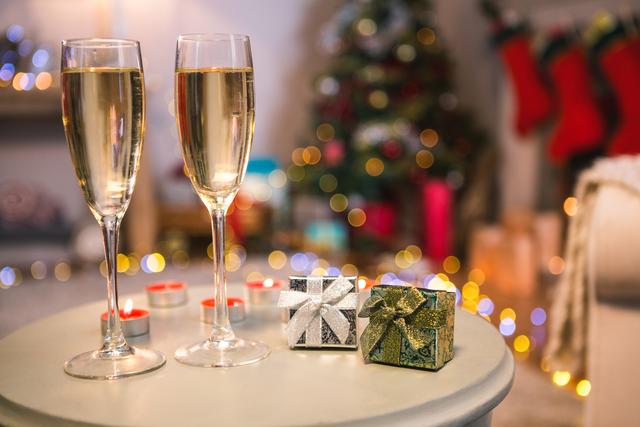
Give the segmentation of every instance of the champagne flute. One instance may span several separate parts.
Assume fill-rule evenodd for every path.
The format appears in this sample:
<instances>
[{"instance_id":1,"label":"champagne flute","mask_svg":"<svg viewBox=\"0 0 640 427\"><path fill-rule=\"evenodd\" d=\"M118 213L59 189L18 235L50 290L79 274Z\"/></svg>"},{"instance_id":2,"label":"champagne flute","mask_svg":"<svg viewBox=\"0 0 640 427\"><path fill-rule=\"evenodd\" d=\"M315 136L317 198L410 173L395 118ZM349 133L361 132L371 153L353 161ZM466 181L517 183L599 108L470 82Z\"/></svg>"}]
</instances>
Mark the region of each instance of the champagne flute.
<instances>
[{"instance_id":1,"label":"champagne flute","mask_svg":"<svg viewBox=\"0 0 640 427\"><path fill-rule=\"evenodd\" d=\"M187 173L195 190L211 214L213 241L213 264L215 295L215 309L213 327L208 339L194 344L183 346L176 351L175 358L180 362L191 365L205 367L226 367L243 365L256 362L268 356L270 350L265 344L236 337L229 322L226 292L226 279L224 262L225 220L228 208L238 191L245 174L254 131L254 89L251 50L248 36L229 34L192 34L180 36L177 43L175 85L176 119Z\"/></svg>"},{"instance_id":2,"label":"champagne flute","mask_svg":"<svg viewBox=\"0 0 640 427\"><path fill-rule=\"evenodd\" d=\"M95 379L114 379L151 371L165 364L165 356L157 351L132 347L125 340L120 321L117 292L116 263L119 225L127 209L134 187L143 141L145 126L145 102L143 72L138 41L110 39L76 39L63 41L61 71L63 123L72 161L80 186L90 210L102 228L108 274L107 281L107 330L100 349L83 353L67 361L64 366L66 373L77 377Z\"/></svg>"}]
</instances>

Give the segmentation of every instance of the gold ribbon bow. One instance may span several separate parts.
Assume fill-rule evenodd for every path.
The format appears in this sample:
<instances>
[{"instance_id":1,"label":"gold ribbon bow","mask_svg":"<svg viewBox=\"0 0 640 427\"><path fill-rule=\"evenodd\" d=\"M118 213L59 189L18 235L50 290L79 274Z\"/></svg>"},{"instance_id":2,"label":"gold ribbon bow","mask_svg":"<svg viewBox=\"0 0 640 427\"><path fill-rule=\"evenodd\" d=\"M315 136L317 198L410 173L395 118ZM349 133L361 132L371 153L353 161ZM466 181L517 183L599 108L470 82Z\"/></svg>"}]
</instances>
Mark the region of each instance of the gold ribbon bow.
<instances>
[{"instance_id":1,"label":"gold ribbon bow","mask_svg":"<svg viewBox=\"0 0 640 427\"><path fill-rule=\"evenodd\" d=\"M424 328L437 328L446 324L446 311L441 309L426 309L416 312L426 300L420 291L413 287L409 288L399 287L395 288L387 288L382 297L378 295L371 296L364 304L358 316L371 318L361 337L361 347L364 358L368 359L371 353L381 341L385 342L383 359L390 363L398 363L400 356L400 343L402 336L406 339L412 349L417 350L429 344L432 338ZM407 318L416 313L411 320Z\"/></svg>"}]
</instances>

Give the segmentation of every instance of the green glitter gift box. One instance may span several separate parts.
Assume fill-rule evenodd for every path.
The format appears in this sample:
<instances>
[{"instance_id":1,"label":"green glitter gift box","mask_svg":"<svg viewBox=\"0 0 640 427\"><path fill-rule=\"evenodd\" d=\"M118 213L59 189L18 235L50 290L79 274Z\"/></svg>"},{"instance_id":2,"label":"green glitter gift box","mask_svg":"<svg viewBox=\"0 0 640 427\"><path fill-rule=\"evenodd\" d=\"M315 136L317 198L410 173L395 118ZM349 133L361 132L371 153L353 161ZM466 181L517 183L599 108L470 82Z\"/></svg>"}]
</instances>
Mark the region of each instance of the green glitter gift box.
<instances>
[{"instance_id":1,"label":"green glitter gift box","mask_svg":"<svg viewBox=\"0 0 640 427\"><path fill-rule=\"evenodd\" d=\"M371 296L364 304L358 316L369 318L369 323L363 332L360 340L363 357L369 361L392 365L433 370L438 370L447 362L453 358L453 344L455 309L455 293L411 287L381 285L371 288Z\"/></svg>"}]
</instances>

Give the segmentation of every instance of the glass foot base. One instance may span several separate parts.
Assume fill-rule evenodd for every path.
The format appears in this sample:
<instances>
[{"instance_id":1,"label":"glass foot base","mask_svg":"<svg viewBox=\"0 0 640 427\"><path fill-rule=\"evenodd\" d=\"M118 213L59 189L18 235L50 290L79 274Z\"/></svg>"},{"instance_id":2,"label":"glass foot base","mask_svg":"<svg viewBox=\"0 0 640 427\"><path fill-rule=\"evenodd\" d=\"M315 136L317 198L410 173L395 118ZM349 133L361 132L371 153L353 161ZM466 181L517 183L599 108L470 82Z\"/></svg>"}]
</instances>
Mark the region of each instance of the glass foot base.
<instances>
[{"instance_id":1,"label":"glass foot base","mask_svg":"<svg viewBox=\"0 0 640 427\"><path fill-rule=\"evenodd\" d=\"M270 349L266 344L255 341L234 338L227 340L209 340L181 347L175 353L175 357L177 361L189 365L201 367L229 367L245 365L257 362L267 357L270 353Z\"/></svg>"},{"instance_id":2,"label":"glass foot base","mask_svg":"<svg viewBox=\"0 0 640 427\"><path fill-rule=\"evenodd\" d=\"M163 353L154 350L132 347L128 347L127 351L115 355L111 353L99 350L82 353L64 363L64 371L71 376L88 379L105 380L115 379L149 372L157 369L161 367L166 363L166 359Z\"/></svg>"}]
</instances>

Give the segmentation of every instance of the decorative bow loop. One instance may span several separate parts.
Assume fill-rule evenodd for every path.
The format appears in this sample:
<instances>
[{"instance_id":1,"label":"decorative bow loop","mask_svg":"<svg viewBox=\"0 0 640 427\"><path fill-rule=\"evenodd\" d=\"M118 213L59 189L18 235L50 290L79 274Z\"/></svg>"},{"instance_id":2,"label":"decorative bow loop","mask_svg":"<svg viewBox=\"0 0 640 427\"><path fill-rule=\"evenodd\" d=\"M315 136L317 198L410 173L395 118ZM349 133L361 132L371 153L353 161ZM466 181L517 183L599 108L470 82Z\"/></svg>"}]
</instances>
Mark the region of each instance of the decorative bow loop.
<instances>
[{"instance_id":1,"label":"decorative bow loop","mask_svg":"<svg viewBox=\"0 0 640 427\"><path fill-rule=\"evenodd\" d=\"M299 340L303 333L308 330L313 323L324 319L336 336L341 344L345 343L349 335L350 323L340 310L340 306L345 305L341 308L350 308L355 309L357 305L357 295L349 292L355 286L341 275L335 280L320 294L307 293L298 291L282 291L278 303L279 308L297 309L295 313L291 318L286 328L289 346L294 346ZM311 346L319 346L321 342L321 332L318 327L316 333L308 335L306 345Z\"/></svg>"},{"instance_id":2,"label":"decorative bow loop","mask_svg":"<svg viewBox=\"0 0 640 427\"><path fill-rule=\"evenodd\" d=\"M407 341L414 351L428 344L430 336L422 327L415 327L408 323L406 318L414 314L426 300L422 294L416 288L402 289L404 288L387 289L384 298L377 295L370 297L365 303L358 316L370 318L369 324L363 332L361 339L361 346L363 355L366 359L389 332L400 333ZM445 324L445 310L428 309L427 320L430 325L436 326Z\"/></svg>"}]
</instances>

